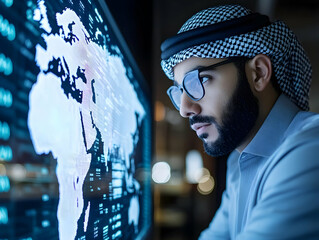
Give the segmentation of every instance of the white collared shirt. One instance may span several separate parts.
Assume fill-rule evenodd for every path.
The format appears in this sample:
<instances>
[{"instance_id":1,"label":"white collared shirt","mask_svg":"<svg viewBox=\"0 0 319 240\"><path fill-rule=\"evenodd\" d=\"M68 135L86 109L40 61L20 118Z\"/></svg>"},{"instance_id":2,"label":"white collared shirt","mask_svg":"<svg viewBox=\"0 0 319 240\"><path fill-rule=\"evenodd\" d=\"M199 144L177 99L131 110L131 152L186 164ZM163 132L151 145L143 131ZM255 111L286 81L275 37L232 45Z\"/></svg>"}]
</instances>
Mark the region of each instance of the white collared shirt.
<instances>
[{"instance_id":1,"label":"white collared shirt","mask_svg":"<svg viewBox=\"0 0 319 240\"><path fill-rule=\"evenodd\" d=\"M313 113L300 111L286 96L281 95L258 132L241 154L235 150L230 154L227 163L226 189L223 194L221 205L209 227L201 233L199 240L232 239L240 240L309 239L319 239L319 115Z\"/></svg>"}]
</instances>

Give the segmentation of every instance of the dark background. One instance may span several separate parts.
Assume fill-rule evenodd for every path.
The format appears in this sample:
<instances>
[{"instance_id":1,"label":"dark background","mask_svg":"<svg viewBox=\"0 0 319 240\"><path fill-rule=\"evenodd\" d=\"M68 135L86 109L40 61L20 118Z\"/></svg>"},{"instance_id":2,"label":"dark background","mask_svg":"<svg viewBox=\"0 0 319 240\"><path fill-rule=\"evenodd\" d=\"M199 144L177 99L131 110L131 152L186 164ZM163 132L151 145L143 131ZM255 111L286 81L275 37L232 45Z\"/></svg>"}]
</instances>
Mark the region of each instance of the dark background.
<instances>
[{"instance_id":1,"label":"dark background","mask_svg":"<svg viewBox=\"0 0 319 240\"><path fill-rule=\"evenodd\" d=\"M171 180L166 184L154 184L154 212L155 220L154 239L160 240L197 239L200 232L208 225L220 203L220 197L225 184L225 159L215 159L205 155L202 149L202 144L190 130L187 122L179 117L178 113L173 108L166 94L166 90L171 84L160 68L160 44L167 38L175 34L186 20L199 11L206 8L222 4L240 4L253 10L269 15L272 20L280 19L284 21L295 33L307 52L313 67L313 80L310 99L310 111L319 112L319 88L317 67L319 63L319 1L313 0L240 0L236 1L228 0L151 0L147 1L139 0L124 0L120 1L106 0L107 4L144 76L150 88L155 109L154 114L155 119L154 130L155 135L154 150L155 148L153 163L164 160L170 164L172 171ZM185 182L185 158L187 151L195 149L201 152L204 162L204 166L209 169L216 182L214 191L208 195L201 195L197 190L196 185L191 185Z\"/></svg>"}]
</instances>

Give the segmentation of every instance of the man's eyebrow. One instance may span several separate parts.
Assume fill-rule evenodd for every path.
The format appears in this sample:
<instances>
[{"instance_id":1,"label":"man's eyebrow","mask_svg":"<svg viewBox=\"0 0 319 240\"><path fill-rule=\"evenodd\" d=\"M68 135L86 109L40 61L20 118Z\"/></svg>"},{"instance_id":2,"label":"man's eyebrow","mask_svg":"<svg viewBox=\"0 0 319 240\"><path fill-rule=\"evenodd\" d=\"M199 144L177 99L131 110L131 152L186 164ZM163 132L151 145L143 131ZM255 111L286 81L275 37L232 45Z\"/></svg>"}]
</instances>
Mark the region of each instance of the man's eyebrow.
<instances>
[{"instance_id":1,"label":"man's eyebrow","mask_svg":"<svg viewBox=\"0 0 319 240\"><path fill-rule=\"evenodd\" d=\"M197 70L206 66L198 65L196 66L186 73L190 73L189 72Z\"/></svg>"},{"instance_id":2,"label":"man's eyebrow","mask_svg":"<svg viewBox=\"0 0 319 240\"><path fill-rule=\"evenodd\" d=\"M196 66L186 73L188 73L192 71L198 70L204 68L210 67L210 65L206 66L207 65L198 65ZM215 70L215 67L210 68L212 69L208 69L211 70Z\"/></svg>"}]
</instances>

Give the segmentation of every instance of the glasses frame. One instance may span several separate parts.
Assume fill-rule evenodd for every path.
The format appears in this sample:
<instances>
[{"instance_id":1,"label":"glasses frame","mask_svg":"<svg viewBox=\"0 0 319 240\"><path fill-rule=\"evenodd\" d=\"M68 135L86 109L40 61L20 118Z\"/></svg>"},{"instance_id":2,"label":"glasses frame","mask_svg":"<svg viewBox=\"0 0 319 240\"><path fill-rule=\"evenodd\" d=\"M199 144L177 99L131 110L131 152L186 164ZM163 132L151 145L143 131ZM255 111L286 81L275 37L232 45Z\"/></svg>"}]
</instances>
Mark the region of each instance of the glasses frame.
<instances>
[{"instance_id":1,"label":"glasses frame","mask_svg":"<svg viewBox=\"0 0 319 240\"><path fill-rule=\"evenodd\" d=\"M201 81L200 78L200 73L204 71L215 69L217 67L230 63L238 62L242 61L246 61L250 58L242 57L233 57L235 58L230 58L220 62L204 67L186 73L184 77L181 85L175 86L177 85L172 86L167 90L167 94L169 97L175 108L176 108L179 112L180 108L176 103L172 96L171 92L177 88L181 93L182 94L184 89L189 98L190 98L194 101L198 101L202 99L205 95L205 89L203 85L207 80ZM197 71L197 79L201 87L203 92L202 96L198 98L194 98L185 87L185 80L187 76L188 75L196 73Z\"/></svg>"}]
</instances>

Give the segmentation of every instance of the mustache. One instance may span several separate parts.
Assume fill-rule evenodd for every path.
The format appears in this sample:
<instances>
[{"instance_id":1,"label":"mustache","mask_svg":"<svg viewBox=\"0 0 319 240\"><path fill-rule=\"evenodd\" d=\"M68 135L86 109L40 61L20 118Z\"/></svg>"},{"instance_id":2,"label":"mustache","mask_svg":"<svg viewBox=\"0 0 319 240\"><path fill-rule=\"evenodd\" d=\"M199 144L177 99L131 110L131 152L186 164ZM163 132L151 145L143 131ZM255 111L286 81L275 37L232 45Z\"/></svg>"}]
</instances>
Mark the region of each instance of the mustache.
<instances>
[{"instance_id":1,"label":"mustache","mask_svg":"<svg viewBox=\"0 0 319 240\"><path fill-rule=\"evenodd\" d=\"M196 123L207 123L214 124L218 125L218 124L215 118L211 116L204 116L196 115L194 116L190 118L189 117L189 122L190 126L191 126Z\"/></svg>"}]
</instances>

